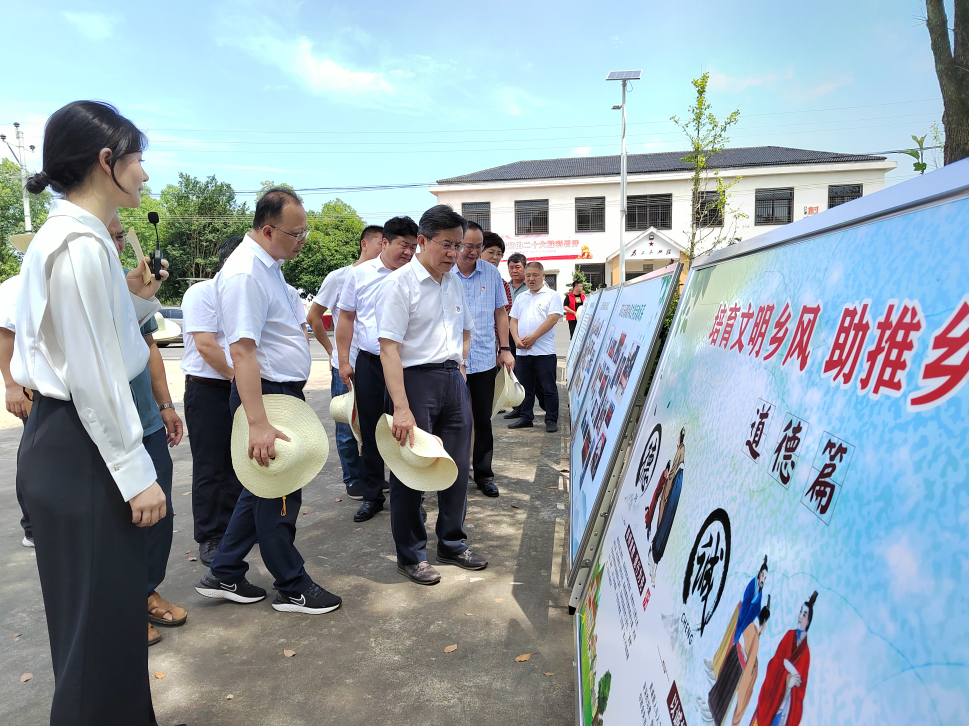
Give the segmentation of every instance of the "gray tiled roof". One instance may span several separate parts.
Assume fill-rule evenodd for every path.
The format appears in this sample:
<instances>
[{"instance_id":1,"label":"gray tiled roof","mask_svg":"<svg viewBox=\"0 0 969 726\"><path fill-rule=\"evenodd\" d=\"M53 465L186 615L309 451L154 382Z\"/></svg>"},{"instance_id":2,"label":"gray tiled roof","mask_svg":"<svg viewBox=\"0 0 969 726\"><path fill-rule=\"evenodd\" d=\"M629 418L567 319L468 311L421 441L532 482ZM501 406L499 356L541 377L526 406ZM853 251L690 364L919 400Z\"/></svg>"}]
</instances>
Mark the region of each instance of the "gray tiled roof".
<instances>
[{"instance_id":1,"label":"gray tiled roof","mask_svg":"<svg viewBox=\"0 0 969 726\"><path fill-rule=\"evenodd\" d=\"M620 156L615 156L581 157L521 161L459 176L438 180L437 184L455 184L466 183L619 175ZM887 157L837 153L771 146L727 149L713 156L708 163L709 168L719 169L782 165L883 161ZM629 154L627 158L628 174L640 174L691 170L691 165L681 159L690 153L684 151L641 154Z\"/></svg>"}]
</instances>

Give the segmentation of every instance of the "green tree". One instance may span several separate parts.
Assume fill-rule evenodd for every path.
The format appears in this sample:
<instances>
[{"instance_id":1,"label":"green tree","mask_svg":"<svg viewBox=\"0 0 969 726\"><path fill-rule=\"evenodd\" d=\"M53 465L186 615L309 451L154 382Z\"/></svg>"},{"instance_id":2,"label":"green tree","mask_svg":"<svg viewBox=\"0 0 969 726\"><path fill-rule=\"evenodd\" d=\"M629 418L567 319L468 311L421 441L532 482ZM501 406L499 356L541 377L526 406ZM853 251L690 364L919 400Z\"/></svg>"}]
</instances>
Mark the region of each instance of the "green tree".
<instances>
[{"instance_id":1,"label":"green tree","mask_svg":"<svg viewBox=\"0 0 969 726\"><path fill-rule=\"evenodd\" d=\"M20 168L11 159L1 159L0 164L0 281L17 274L20 268L21 256L8 242L9 236L26 232L23 208ZM39 195L28 195L31 213L32 230L36 232L45 221L50 207L51 195L47 190Z\"/></svg>"},{"instance_id":2,"label":"green tree","mask_svg":"<svg viewBox=\"0 0 969 726\"><path fill-rule=\"evenodd\" d=\"M150 196L151 190L147 185L143 187L140 207L132 209L122 207L118 211L119 217L126 232L133 230L138 238L144 253L150 256L155 244L155 234L154 227L148 221L148 213L153 211L158 213L160 217L159 230L159 237L162 243L163 255L167 255L166 242L166 226L167 222L161 200ZM125 247L120 256L122 266L126 269L133 269L138 263L133 250L130 245ZM168 283L162 286L161 295L165 292Z\"/></svg>"},{"instance_id":3,"label":"green tree","mask_svg":"<svg viewBox=\"0 0 969 726\"><path fill-rule=\"evenodd\" d=\"M582 290L584 295L590 293L585 287L587 280L583 272L577 267L575 267L573 273L571 284L572 285L578 282L583 284Z\"/></svg>"},{"instance_id":4,"label":"green tree","mask_svg":"<svg viewBox=\"0 0 969 726\"><path fill-rule=\"evenodd\" d=\"M682 160L692 166L690 230L687 245L687 265L691 265L697 255L713 250L725 243L733 243L739 239L736 233L739 220L746 217L738 208L729 207L729 191L741 178L737 177L731 182L725 184L719 175L719 170L710 170L709 159L724 150L729 142L728 130L739 121L739 111L735 110L723 120L717 118L707 98L708 73L704 73L701 77L692 81L696 94L695 102L689 108L689 114L684 120L674 115L671 120L683 131L690 144L690 153Z\"/></svg>"},{"instance_id":5,"label":"green tree","mask_svg":"<svg viewBox=\"0 0 969 726\"><path fill-rule=\"evenodd\" d=\"M952 25L949 24L943 0L926 0L926 12L925 21L929 33L937 77L944 106L942 119L946 141L944 152L944 163L949 164L969 156L969 24L969 0L953 0L954 12ZM950 31L953 39L950 44Z\"/></svg>"},{"instance_id":6,"label":"green tree","mask_svg":"<svg viewBox=\"0 0 969 726\"><path fill-rule=\"evenodd\" d=\"M611 672L607 671L599 681L598 685L597 694L596 707L593 722L597 726L603 724L603 714L606 709L611 689Z\"/></svg>"},{"instance_id":7,"label":"green tree","mask_svg":"<svg viewBox=\"0 0 969 726\"><path fill-rule=\"evenodd\" d=\"M337 198L324 204L320 211L307 211L307 221L311 231L298 257L284 264L283 271L286 280L296 288L310 294L315 294L326 275L331 271L352 263L358 259L360 251L360 236L365 226L365 222L350 205Z\"/></svg>"}]
</instances>

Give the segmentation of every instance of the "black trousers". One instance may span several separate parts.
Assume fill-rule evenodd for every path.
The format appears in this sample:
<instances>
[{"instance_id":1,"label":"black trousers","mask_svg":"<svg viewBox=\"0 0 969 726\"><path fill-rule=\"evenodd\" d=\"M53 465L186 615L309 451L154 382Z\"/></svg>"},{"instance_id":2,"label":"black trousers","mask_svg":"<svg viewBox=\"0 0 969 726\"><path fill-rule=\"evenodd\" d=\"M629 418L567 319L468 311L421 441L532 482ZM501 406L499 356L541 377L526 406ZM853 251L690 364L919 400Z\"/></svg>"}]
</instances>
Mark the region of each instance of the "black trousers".
<instances>
[{"instance_id":1,"label":"black trousers","mask_svg":"<svg viewBox=\"0 0 969 726\"><path fill-rule=\"evenodd\" d=\"M29 515L24 501L19 479L17 477L15 487L17 499L22 515L20 523L24 531L24 536L29 539L33 538ZM22 419L23 424L25 427L28 419ZM20 450L18 447L18 460Z\"/></svg>"},{"instance_id":2,"label":"black trousers","mask_svg":"<svg viewBox=\"0 0 969 726\"><path fill-rule=\"evenodd\" d=\"M52 726L124 726L154 723L149 683L146 626L145 573L147 569L146 531L132 524L130 506L124 500L97 449L81 423L73 402L47 398L35 392L33 407L26 426L18 462L17 478L30 513L48 626L55 683L50 722Z\"/></svg>"},{"instance_id":3,"label":"black trousers","mask_svg":"<svg viewBox=\"0 0 969 726\"><path fill-rule=\"evenodd\" d=\"M386 412L385 401L386 389L380 356L371 354L365 351L359 351L354 372L356 397L362 440L362 472L361 481L364 500L382 502L386 500L383 493L384 483L384 462L376 445L375 430L380 418Z\"/></svg>"},{"instance_id":4,"label":"black trousers","mask_svg":"<svg viewBox=\"0 0 969 726\"><path fill-rule=\"evenodd\" d=\"M491 418L498 367L468 375L467 379L474 430L471 470L475 482L494 477L492 466L494 443Z\"/></svg>"},{"instance_id":5,"label":"black trousers","mask_svg":"<svg viewBox=\"0 0 969 726\"><path fill-rule=\"evenodd\" d=\"M440 438L445 449L459 468L456 480L448 489L438 492L438 515L436 525L439 552L451 556L464 552L467 548L464 526L467 501L471 423L470 403L467 385L459 370L404 369L404 382L410 408L417 427ZM391 473L390 482L391 525L399 564L412 565L426 560L427 532L420 513L424 493L404 485Z\"/></svg>"},{"instance_id":6,"label":"black trousers","mask_svg":"<svg viewBox=\"0 0 969 726\"><path fill-rule=\"evenodd\" d=\"M559 410L559 401L556 377L557 367L557 357L554 353L546 355L521 355L516 360L516 374L525 391L525 396L520 409L521 417L530 421L534 419L534 402L539 390L543 395L540 402L545 411L545 423L557 422Z\"/></svg>"},{"instance_id":7,"label":"black trousers","mask_svg":"<svg viewBox=\"0 0 969 726\"><path fill-rule=\"evenodd\" d=\"M282 497L271 499L257 497L245 489L240 495L227 528L212 562L211 571L216 578L230 584L240 582L248 572L249 566L245 559L257 541L263 561L274 578L274 587L278 591L299 596L314 582L305 571L304 560L294 545L297 521L301 507L302 489L285 496L286 514L282 514L284 501ZM262 393L290 395L305 400L302 390L304 383L279 383L262 380ZM230 398L230 407L233 415L242 402L233 381Z\"/></svg>"},{"instance_id":8,"label":"black trousers","mask_svg":"<svg viewBox=\"0 0 969 726\"><path fill-rule=\"evenodd\" d=\"M166 496L167 516L146 530L148 561L148 579L147 592L149 596L165 579L173 538L174 516L172 497L173 471L173 462L169 451L167 431L163 428L145 437L143 443L153 462L156 474L156 480Z\"/></svg>"},{"instance_id":9,"label":"black trousers","mask_svg":"<svg viewBox=\"0 0 969 726\"><path fill-rule=\"evenodd\" d=\"M570 339L574 336L575 330L577 326L577 320L568 320L567 323L568 323Z\"/></svg>"},{"instance_id":10,"label":"black trousers","mask_svg":"<svg viewBox=\"0 0 969 726\"><path fill-rule=\"evenodd\" d=\"M232 467L231 448L232 415L229 402L230 386L217 387L186 379L184 399L185 414L193 460L192 504L194 524L194 538L197 543L222 539L242 489Z\"/></svg>"}]
</instances>

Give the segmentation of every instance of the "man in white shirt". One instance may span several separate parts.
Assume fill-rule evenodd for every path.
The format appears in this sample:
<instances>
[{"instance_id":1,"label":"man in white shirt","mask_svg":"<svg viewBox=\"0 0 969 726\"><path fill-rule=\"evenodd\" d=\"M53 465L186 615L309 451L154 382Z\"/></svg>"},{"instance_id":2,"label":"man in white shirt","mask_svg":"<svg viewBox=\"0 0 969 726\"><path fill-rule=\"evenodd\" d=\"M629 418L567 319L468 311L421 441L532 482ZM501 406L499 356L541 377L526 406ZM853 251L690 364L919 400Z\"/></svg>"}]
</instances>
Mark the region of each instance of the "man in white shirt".
<instances>
[{"instance_id":1,"label":"man in white shirt","mask_svg":"<svg viewBox=\"0 0 969 726\"><path fill-rule=\"evenodd\" d=\"M215 280L204 280L189 287L182 300L184 353L181 362L181 370L186 374L184 401L185 416L193 458L192 479L192 506L195 540L199 545L199 558L204 565L210 566L242 490L232 466L231 455L232 418L229 401L233 368L226 350L225 333L220 327ZM243 237L233 237L225 242L219 252L219 270L242 241Z\"/></svg>"},{"instance_id":2,"label":"man in white shirt","mask_svg":"<svg viewBox=\"0 0 969 726\"><path fill-rule=\"evenodd\" d=\"M481 492L488 497L499 497L499 490L495 484L492 465L494 442L492 428L492 414L496 376L500 366L513 368L514 362L508 343L508 298L504 283L496 266L478 258L484 248L484 232L475 222L468 222L468 229L457 257L456 277L463 285L468 308L473 316L474 330L471 339L467 377L473 420L474 437L471 468L473 480Z\"/></svg>"},{"instance_id":3,"label":"man in white shirt","mask_svg":"<svg viewBox=\"0 0 969 726\"><path fill-rule=\"evenodd\" d=\"M275 440L288 438L269 422L261 396L268 394L290 395L305 400L303 390L311 369L311 356L305 332L305 314L282 275L281 262L297 257L309 232L305 210L299 197L289 190L276 187L266 191L256 204L253 227L215 278L219 317L230 351L234 374L230 395L231 414L242 404L249 423L249 456L263 467L275 456ZM267 592L244 579L249 567L244 559L258 541L263 562L275 579L276 596L272 606L279 611L319 614L335 611L343 601L314 582L305 570L303 558L294 546L296 523L301 507L301 489L283 498L265 499L243 490L209 570L195 588L203 596L248 604L262 600Z\"/></svg>"},{"instance_id":4,"label":"man in white shirt","mask_svg":"<svg viewBox=\"0 0 969 726\"><path fill-rule=\"evenodd\" d=\"M352 268L377 257L382 251L383 228L372 224L364 228L360 238L360 252L358 260L353 264L331 271L325 278L307 313L306 319L316 338L323 346L330 358L331 376L331 399L347 393L348 389L339 376L339 356L323 325L323 313L329 308L332 318L332 330L336 330L340 315L338 304L346 278ZM336 422L335 427L335 437L348 498L355 500L363 500L363 491L360 483L361 471L360 451L349 424Z\"/></svg>"},{"instance_id":5,"label":"man in white shirt","mask_svg":"<svg viewBox=\"0 0 969 726\"><path fill-rule=\"evenodd\" d=\"M536 390L540 388L544 394L545 424L547 433L556 433L559 403L556 377L557 357L555 350L555 325L564 312L562 301L544 282L544 268L540 262L532 261L525 266L525 284L529 290L518 295L511 310L511 331L517 347L516 364L516 373L525 390L525 397L520 408L520 419L509 425L510 429L529 428L533 426L534 413L533 409Z\"/></svg>"},{"instance_id":6,"label":"man in white shirt","mask_svg":"<svg viewBox=\"0 0 969 726\"><path fill-rule=\"evenodd\" d=\"M355 522L368 521L384 508L384 463L376 446L375 428L385 409L385 386L378 339L376 314L378 291L389 274L410 262L417 248L417 224L409 217L394 217L383 225L382 251L378 257L354 267L348 274L337 306L341 312L337 326L336 345L339 357L339 374L345 386L354 381L362 441L362 472L361 483L363 502L353 518Z\"/></svg>"},{"instance_id":7,"label":"man in white shirt","mask_svg":"<svg viewBox=\"0 0 969 726\"><path fill-rule=\"evenodd\" d=\"M452 271L467 228L466 220L446 205L436 205L422 215L419 228L420 253L409 264L389 275L378 295L377 318L382 363L389 397L393 405L393 435L402 444L412 440L415 426L438 437L458 468L456 482L438 494L438 516L436 526L438 562L473 570L485 569L488 562L468 548L464 526L467 498L471 428L470 400L466 383L466 372L473 322L462 284ZM398 572L416 583L430 586L440 581L441 575L426 560L427 533L421 515L422 492L409 488L392 475L390 484L392 533L396 544Z\"/></svg>"}]
</instances>

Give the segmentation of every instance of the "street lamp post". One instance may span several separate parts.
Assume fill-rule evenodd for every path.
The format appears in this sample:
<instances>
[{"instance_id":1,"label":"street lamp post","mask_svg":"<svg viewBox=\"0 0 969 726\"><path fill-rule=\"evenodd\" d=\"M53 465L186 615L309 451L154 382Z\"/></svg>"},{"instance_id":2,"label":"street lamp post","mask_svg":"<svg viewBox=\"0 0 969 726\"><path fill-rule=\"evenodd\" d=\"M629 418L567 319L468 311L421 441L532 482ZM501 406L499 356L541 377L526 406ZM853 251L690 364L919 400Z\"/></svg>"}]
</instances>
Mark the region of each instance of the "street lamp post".
<instances>
[{"instance_id":1,"label":"street lamp post","mask_svg":"<svg viewBox=\"0 0 969 726\"><path fill-rule=\"evenodd\" d=\"M27 233L32 232L32 222L30 214L29 199L26 189L27 175L26 161L24 149L24 136L22 131L18 122L14 122L15 134L15 139L19 153L19 156L6 140L6 135L0 135L0 141L4 142L10 150L20 169L22 197L24 212L25 230Z\"/></svg>"},{"instance_id":2,"label":"street lamp post","mask_svg":"<svg viewBox=\"0 0 969 726\"><path fill-rule=\"evenodd\" d=\"M622 101L620 105L613 106L613 110L621 110L621 145L620 168L620 216L619 239L619 283L625 282L625 257L624 234L626 226L627 208L627 196L626 192L627 180L627 158L625 137L626 133L626 100L627 82L633 80L640 80L642 70L633 71L614 71L609 73L606 80L619 80L622 84Z\"/></svg>"}]
</instances>

